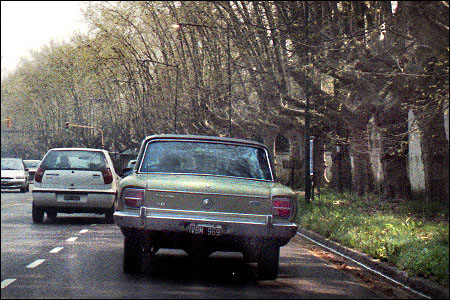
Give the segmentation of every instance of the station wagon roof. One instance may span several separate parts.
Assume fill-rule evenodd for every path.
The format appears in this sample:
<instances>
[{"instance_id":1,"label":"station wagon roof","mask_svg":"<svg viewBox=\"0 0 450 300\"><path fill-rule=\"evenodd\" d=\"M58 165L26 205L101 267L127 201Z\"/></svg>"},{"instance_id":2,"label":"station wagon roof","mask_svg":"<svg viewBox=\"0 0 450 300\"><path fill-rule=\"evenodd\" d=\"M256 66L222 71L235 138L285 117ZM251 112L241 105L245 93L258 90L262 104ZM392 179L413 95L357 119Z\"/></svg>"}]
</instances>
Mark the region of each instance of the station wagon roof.
<instances>
[{"instance_id":1,"label":"station wagon roof","mask_svg":"<svg viewBox=\"0 0 450 300\"><path fill-rule=\"evenodd\" d=\"M147 136L144 142L154 139L172 139L176 140L177 139L188 140L207 141L232 143L245 144L251 146L263 147L266 148L265 145L255 141L241 139L224 137L211 136L197 135L192 135L172 134L160 134L156 135Z\"/></svg>"}]
</instances>

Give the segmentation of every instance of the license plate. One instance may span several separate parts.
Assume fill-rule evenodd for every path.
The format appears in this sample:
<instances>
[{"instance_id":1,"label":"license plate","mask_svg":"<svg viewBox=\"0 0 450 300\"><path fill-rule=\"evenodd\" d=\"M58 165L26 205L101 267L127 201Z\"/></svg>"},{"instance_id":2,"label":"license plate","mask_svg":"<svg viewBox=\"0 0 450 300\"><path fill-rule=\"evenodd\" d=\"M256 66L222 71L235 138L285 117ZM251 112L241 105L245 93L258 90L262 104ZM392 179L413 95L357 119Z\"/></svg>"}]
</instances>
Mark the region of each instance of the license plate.
<instances>
[{"instance_id":1,"label":"license plate","mask_svg":"<svg viewBox=\"0 0 450 300\"><path fill-rule=\"evenodd\" d=\"M191 224L190 227L190 231L192 234L199 235L216 236L220 236L222 233L222 228L219 224L219 226L209 225L205 225Z\"/></svg>"},{"instance_id":2,"label":"license plate","mask_svg":"<svg viewBox=\"0 0 450 300\"><path fill-rule=\"evenodd\" d=\"M64 195L64 200L67 201L79 201L81 200L81 196L77 195Z\"/></svg>"}]
</instances>

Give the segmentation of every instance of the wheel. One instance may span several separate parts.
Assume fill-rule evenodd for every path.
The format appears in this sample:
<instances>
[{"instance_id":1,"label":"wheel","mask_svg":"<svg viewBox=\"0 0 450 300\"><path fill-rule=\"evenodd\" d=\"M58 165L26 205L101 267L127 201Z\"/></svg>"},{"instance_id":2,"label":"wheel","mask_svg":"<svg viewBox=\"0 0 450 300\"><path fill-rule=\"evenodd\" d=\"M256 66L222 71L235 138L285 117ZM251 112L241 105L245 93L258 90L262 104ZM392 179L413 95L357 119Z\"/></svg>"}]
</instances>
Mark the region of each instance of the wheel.
<instances>
[{"instance_id":1,"label":"wheel","mask_svg":"<svg viewBox=\"0 0 450 300\"><path fill-rule=\"evenodd\" d=\"M43 221L44 214L44 210L41 209L36 207L33 202L32 209L32 218L34 223L42 223Z\"/></svg>"},{"instance_id":2,"label":"wheel","mask_svg":"<svg viewBox=\"0 0 450 300\"><path fill-rule=\"evenodd\" d=\"M20 190L21 193L25 193L26 191L26 187L24 186L25 187L21 187Z\"/></svg>"},{"instance_id":3,"label":"wheel","mask_svg":"<svg viewBox=\"0 0 450 300\"><path fill-rule=\"evenodd\" d=\"M124 236L124 248L123 265L123 269L125 273L134 274L139 274L142 270L143 247L142 246L139 239L135 237L130 237Z\"/></svg>"},{"instance_id":4,"label":"wheel","mask_svg":"<svg viewBox=\"0 0 450 300\"><path fill-rule=\"evenodd\" d=\"M259 280L273 280L277 278L278 274L279 261L280 247L275 245L269 244L261 248L260 254L257 263L257 272Z\"/></svg>"},{"instance_id":5,"label":"wheel","mask_svg":"<svg viewBox=\"0 0 450 300\"><path fill-rule=\"evenodd\" d=\"M29 183L27 183L26 188L26 192L30 191L29 190Z\"/></svg>"},{"instance_id":6,"label":"wheel","mask_svg":"<svg viewBox=\"0 0 450 300\"><path fill-rule=\"evenodd\" d=\"M109 224L114 224L114 220L113 215L115 210L114 209L114 205L112 208L108 209L105 213L106 222Z\"/></svg>"},{"instance_id":7,"label":"wheel","mask_svg":"<svg viewBox=\"0 0 450 300\"><path fill-rule=\"evenodd\" d=\"M57 212L55 211L47 211L46 213L48 218L53 219L55 219L57 216Z\"/></svg>"}]
</instances>

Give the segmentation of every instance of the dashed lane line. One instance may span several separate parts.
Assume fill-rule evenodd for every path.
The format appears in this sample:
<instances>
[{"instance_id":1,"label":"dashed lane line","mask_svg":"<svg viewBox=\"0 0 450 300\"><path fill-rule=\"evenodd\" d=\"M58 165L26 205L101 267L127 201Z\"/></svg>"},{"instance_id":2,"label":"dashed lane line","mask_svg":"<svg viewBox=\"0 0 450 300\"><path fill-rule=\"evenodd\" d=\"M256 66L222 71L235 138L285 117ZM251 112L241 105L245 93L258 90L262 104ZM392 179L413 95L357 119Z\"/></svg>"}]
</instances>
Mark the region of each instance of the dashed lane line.
<instances>
[{"instance_id":1,"label":"dashed lane line","mask_svg":"<svg viewBox=\"0 0 450 300\"><path fill-rule=\"evenodd\" d=\"M26 266L26 268L35 268L44 262L47 259L38 259ZM1 289L3 289L5 288L15 281L17 280L15 279L6 279L1 282ZM56 247L51 250L50 249L50 253L57 253L61 251L65 247ZM69 242L72 242L78 239L78 237L71 237L65 241ZM78 233L83 234L89 231L89 229L83 229ZM13 204L16 205L21 205L22 203L20 204Z\"/></svg>"},{"instance_id":2,"label":"dashed lane line","mask_svg":"<svg viewBox=\"0 0 450 300\"><path fill-rule=\"evenodd\" d=\"M56 247L49 252L51 253L57 253L63 249L65 247Z\"/></svg>"},{"instance_id":3,"label":"dashed lane line","mask_svg":"<svg viewBox=\"0 0 450 300\"><path fill-rule=\"evenodd\" d=\"M5 288L17 279L6 279L2 281L1 284L1 289L4 289Z\"/></svg>"},{"instance_id":4,"label":"dashed lane line","mask_svg":"<svg viewBox=\"0 0 450 300\"><path fill-rule=\"evenodd\" d=\"M38 266L43 263L46 259L38 259L36 260L27 266L25 267L28 268L34 268Z\"/></svg>"}]
</instances>

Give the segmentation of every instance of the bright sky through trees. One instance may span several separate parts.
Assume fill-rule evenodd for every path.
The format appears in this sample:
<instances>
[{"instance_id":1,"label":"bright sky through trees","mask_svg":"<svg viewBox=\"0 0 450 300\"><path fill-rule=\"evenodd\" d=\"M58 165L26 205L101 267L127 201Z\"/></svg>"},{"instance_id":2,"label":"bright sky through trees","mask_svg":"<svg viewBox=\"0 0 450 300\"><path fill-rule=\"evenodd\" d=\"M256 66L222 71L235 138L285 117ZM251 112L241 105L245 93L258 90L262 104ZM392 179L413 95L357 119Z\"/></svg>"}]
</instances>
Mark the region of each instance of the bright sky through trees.
<instances>
[{"instance_id":1,"label":"bright sky through trees","mask_svg":"<svg viewBox=\"0 0 450 300\"><path fill-rule=\"evenodd\" d=\"M51 40L60 41L64 40L68 41L74 32L87 32L87 26L81 22L81 8L84 1L1 1L1 72L3 77L5 72L13 70L19 62L21 57L29 57L29 50L38 50L43 46L49 44Z\"/></svg>"}]
</instances>

